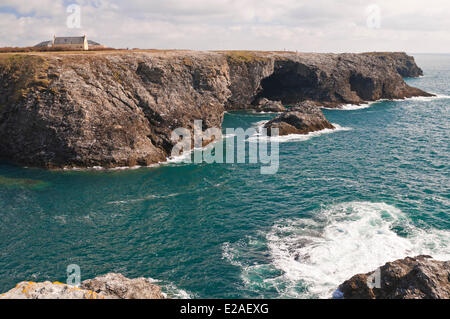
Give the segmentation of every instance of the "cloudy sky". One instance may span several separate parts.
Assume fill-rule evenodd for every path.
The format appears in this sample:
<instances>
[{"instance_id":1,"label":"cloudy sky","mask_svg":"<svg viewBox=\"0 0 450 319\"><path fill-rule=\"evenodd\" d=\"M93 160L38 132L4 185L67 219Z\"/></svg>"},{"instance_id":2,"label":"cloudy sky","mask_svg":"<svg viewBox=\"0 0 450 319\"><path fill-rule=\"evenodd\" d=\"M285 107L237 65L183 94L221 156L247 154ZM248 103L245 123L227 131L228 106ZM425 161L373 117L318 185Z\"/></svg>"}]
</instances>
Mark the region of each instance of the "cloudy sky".
<instances>
[{"instance_id":1,"label":"cloudy sky","mask_svg":"<svg viewBox=\"0 0 450 319\"><path fill-rule=\"evenodd\" d=\"M450 2L446 0L376 0L372 1L354 0L163 0L81 0L77 1L55 0L0 0L0 46L29 46L51 38L55 34L60 36L88 34L88 38L112 47L210 50L217 49L286 50L325 52L393 51L450 53ZM78 7L80 12L78 20Z\"/></svg>"}]
</instances>

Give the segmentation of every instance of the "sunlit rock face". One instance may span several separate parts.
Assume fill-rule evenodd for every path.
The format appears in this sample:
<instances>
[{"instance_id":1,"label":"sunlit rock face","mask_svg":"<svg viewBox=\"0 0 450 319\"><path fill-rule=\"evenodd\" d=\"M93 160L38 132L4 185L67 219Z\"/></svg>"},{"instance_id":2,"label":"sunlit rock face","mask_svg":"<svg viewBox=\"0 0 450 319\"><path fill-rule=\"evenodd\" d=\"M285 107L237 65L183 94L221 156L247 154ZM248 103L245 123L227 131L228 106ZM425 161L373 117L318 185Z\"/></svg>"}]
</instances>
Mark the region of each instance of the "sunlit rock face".
<instances>
[{"instance_id":1,"label":"sunlit rock face","mask_svg":"<svg viewBox=\"0 0 450 319\"><path fill-rule=\"evenodd\" d=\"M313 54L262 52L207 52L173 51L124 52L117 53L85 54L11 55L0 58L0 79L3 84L0 88L0 155L2 159L23 165L50 168L143 166L165 161L175 143L171 138L172 131L180 127L193 130L194 120L203 120L203 129L221 128L224 110L257 109L260 100L279 101L286 106L310 100L331 108L350 103L357 104L369 100L403 98L430 94L406 85L401 76L420 76L421 72L412 58L403 53L339 54Z\"/></svg>"},{"instance_id":2,"label":"sunlit rock face","mask_svg":"<svg viewBox=\"0 0 450 319\"><path fill-rule=\"evenodd\" d=\"M340 298L349 299L450 299L450 262L438 261L429 256L419 256L414 258L407 258L388 263L378 269L378 279L375 271L367 274L362 274L356 275L341 285L335 295Z\"/></svg>"},{"instance_id":3,"label":"sunlit rock face","mask_svg":"<svg viewBox=\"0 0 450 319\"><path fill-rule=\"evenodd\" d=\"M44 282L40 283L30 282L20 282L16 287L5 293L0 295L0 299L165 299L160 287L152 283L149 279L143 278L129 279L120 274L111 273L81 282L80 287L71 286L58 282Z\"/></svg>"},{"instance_id":4,"label":"sunlit rock face","mask_svg":"<svg viewBox=\"0 0 450 319\"><path fill-rule=\"evenodd\" d=\"M286 112L278 116L274 119L265 124L264 128L268 129L268 135L272 135L272 129L278 129L278 134L281 136L293 134L306 134L327 129L334 129L334 127L325 117L318 105L310 101L305 101L296 104Z\"/></svg>"}]
</instances>

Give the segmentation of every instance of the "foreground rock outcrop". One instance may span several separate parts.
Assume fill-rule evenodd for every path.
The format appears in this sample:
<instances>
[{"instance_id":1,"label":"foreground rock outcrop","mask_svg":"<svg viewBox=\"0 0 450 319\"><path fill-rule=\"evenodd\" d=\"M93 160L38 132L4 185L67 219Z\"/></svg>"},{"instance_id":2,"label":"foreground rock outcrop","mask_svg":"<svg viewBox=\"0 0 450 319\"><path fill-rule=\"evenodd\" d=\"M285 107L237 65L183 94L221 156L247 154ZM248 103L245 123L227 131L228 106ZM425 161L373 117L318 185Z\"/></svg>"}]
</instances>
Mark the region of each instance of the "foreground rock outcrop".
<instances>
[{"instance_id":1,"label":"foreground rock outcrop","mask_svg":"<svg viewBox=\"0 0 450 319\"><path fill-rule=\"evenodd\" d=\"M286 106L309 100L328 107L337 107L343 104L356 104L379 99L394 99L430 95L422 90L408 86L401 76L416 76L422 73L412 58L403 53L323 54L260 52L127 51L107 53L87 54L74 54L0 55L0 158L27 166L51 168L93 167L98 166L109 167L147 165L167 160L176 141L171 140L172 130L182 127L193 131L194 120L203 120L203 129L215 127L220 128L225 110L254 109L259 100L281 101Z\"/></svg>"},{"instance_id":2,"label":"foreground rock outcrop","mask_svg":"<svg viewBox=\"0 0 450 319\"><path fill-rule=\"evenodd\" d=\"M0 299L163 299L165 298L161 291L160 287L152 283L146 278L129 279L120 274L111 273L89 280L83 281L79 288L56 282L52 283L47 281L42 283L26 282L19 283L16 287L5 293L0 295Z\"/></svg>"},{"instance_id":3,"label":"foreground rock outcrop","mask_svg":"<svg viewBox=\"0 0 450 319\"><path fill-rule=\"evenodd\" d=\"M429 256L419 256L414 258L407 258L388 263L380 268L379 273L381 288L372 287L371 280L374 276L375 272L356 275L341 285L335 295L347 299L450 299L450 261L443 262L434 260Z\"/></svg>"},{"instance_id":4,"label":"foreground rock outcrop","mask_svg":"<svg viewBox=\"0 0 450 319\"><path fill-rule=\"evenodd\" d=\"M96 293L121 299L165 299L162 293L160 287L152 283L146 278L129 279L120 274L111 273L89 280L83 281L80 286L80 288L91 291Z\"/></svg>"},{"instance_id":5,"label":"foreground rock outcrop","mask_svg":"<svg viewBox=\"0 0 450 319\"><path fill-rule=\"evenodd\" d=\"M297 104L284 113L278 116L274 119L265 124L268 136L272 135L272 129L278 129L279 136L294 134L307 134L311 132L319 131L325 129L334 129L335 127L326 119L321 110L316 104L310 101L306 101Z\"/></svg>"}]
</instances>

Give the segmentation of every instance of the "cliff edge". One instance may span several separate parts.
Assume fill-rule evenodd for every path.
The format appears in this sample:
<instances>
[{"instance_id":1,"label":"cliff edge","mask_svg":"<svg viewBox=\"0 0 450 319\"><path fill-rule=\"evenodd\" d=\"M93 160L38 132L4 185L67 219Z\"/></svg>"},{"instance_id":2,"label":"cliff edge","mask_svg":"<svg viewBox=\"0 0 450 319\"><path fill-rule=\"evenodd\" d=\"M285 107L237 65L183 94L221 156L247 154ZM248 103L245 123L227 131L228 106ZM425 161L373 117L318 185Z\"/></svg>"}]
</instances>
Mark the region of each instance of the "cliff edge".
<instances>
[{"instance_id":1,"label":"cliff edge","mask_svg":"<svg viewBox=\"0 0 450 319\"><path fill-rule=\"evenodd\" d=\"M423 73L412 58L403 53L329 54L277 52L243 52L239 51L219 52L169 51L115 51L101 53L1 54L0 59L0 155L2 159L28 166L50 168L95 167L100 166L108 168L124 166L147 165L164 161L170 154L175 142L171 140L171 131L180 127L192 130L194 120L203 120L203 129L221 126L225 110L256 109L260 100L280 101L286 106L309 100L331 108L346 104L357 104L380 99L394 99L431 95L421 90L408 86L401 76L417 76Z\"/></svg>"}]
</instances>

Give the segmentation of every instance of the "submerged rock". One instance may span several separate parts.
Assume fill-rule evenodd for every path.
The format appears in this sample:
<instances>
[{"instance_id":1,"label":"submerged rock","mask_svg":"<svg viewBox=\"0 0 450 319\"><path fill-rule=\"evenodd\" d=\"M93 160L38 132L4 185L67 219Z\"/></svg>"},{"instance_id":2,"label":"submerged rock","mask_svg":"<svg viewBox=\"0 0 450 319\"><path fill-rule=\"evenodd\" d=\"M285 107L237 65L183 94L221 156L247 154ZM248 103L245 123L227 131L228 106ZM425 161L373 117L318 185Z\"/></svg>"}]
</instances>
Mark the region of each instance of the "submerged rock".
<instances>
[{"instance_id":1,"label":"submerged rock","mask_svg":"<svg viewBox=\"0 0 450 319\"><path fill-rule=\"evenodd\" d=\"M378 272L379 278L380 288L376 288L376 280L374 284L370 282L376 275L375 271L367 274L359 274L340 285L334 297L340 297L346 299L450 299L450 261L445 262L434 260L429 256L419 256L414 258L407 258L388 263L380 268Z\"/></svg>"},{"instance_id":2,"label":"submerged rock","mask_svg":"<svg viewBox=\"0 0 450 319\"><path fill-rule=\"evenodd\" d=\"M129 279L120 274L111 273L106 275L82 282L79 288L56 282L53 283L48 281L40 283L30 282L21 282L16 287L5 293L0 295L0 299L163 299L165 298L161 291L160 287L152 283L146 278Z\"/></svg>"},{"instance_id":3,"label":"submerged rock","mask_svg":"<svg viewBox=\"0 0 450 319\"><path fill-rule=\"evenodd\" d=\"M7 188L28 188L38 190L38 189L42 189L49 186L50 184L46 182L40 180L30 179L15 178L5 177L0 175L0 188L4 187Z\"/></svg>"},{"instance_id":4,"label":"submerged rock","mask_svg":"<svg viewBox=\"0 0 450 319\"><path fill-rule=\"evenodd\" d=\"M271 136L271 129L278 129L280 136L292 134L307 134L311 132L319 131L325 129L334 129L335 127L327 120L318 106L314 102L308 101L303 101L305 102L298 103L286 112L278 116L274 119L265 124L264 128L268 129L268 135Z\"/></svg>"},{"instance_id":5,"label":"submerged rock","mask_svg":"<svg viewBox=\"0 0 450 319\"><path fill-rule=\"evenodd\" d=\"M287 110L285 106L280 102L282 101L272 101L265 98L262 98L254 108L255 111L260 112L283 112Z\"/></svg>"}]
</instances>

